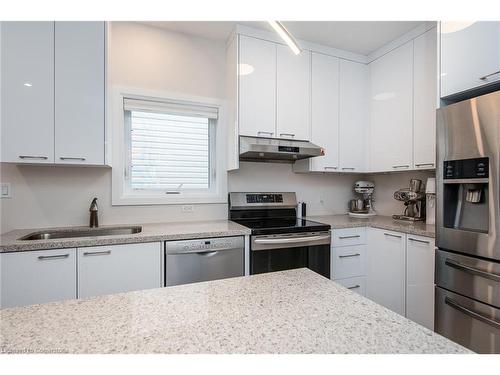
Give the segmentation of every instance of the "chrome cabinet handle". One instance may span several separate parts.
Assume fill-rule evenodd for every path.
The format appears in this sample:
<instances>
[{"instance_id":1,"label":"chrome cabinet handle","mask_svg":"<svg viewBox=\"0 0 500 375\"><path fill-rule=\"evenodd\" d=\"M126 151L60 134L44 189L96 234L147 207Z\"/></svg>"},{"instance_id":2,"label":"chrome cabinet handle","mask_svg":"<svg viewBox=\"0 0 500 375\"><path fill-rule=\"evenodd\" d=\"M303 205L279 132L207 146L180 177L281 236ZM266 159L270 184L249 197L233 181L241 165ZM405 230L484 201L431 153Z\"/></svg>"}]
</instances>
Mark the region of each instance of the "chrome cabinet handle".
<instances>
[{"instance_id":1,"label":"chrome cabinet handle","mask_svg":"<svg viewBox=\"0 0 500 375\"><path fill-rule=\"evenodd\" d=\"M398 238L402 238L402 236L400 235L396 235L388 233L385 233L384 231L384 235L386 236Z\"/></svg>"},{"instance_id":2,"label":"chrome cabinet handle","mask_svg":"<svg viewBox=\"0 0 500 375\"><path fill-rule=\"evenodd\" d=\"M339 239L347 239L358 238L361 236L359 235L350 235L348 236L339 236Z\"/></svg>"},{"instance_id":3,"label":"chrome cabinet handle","mask_svg":"<svg viewBox=\"0 0 500 375\"><path fill-rule=\"evenodd\" d=\"M111 250L106 250L108 251L104 251L88 252L84 252L83 255L86 256L96 256L105 255L109 255L111 254Z\"/></svg>"},{"instance_id":4,"label":"chrome cabinet handle","mask_svg":"<svg viewBox=\"0 0 500 375\"><path fill-rule=\"evenodd\" d=\"M449 297L445 297L445 303L450 306L463 313L471 317L490 325L497 328L500 328L500 322L494 319L485 316L479 313L469 309L461 305L457 302Z\"/></svg>"},{"instance_id":5,"label":"chrome cabinet handle","mask_svg":"<svg viewBox=\"0 0 500 375\"><path fill-rule=\"evenodd\" d=\"M60 157L60 160L77 160L84 161L87 159L84 157Z\"/></svg>"},{"instance_id":6,"label":"chrome cabinet handle","mask_svg":"<svg viewBox=\"0 0 500 375\"><path fill-rule=\"evenodd\" d=\"M415 164L416 167L420 167L429 166L433 167L436 164L432 163L418 163L420 164Z\"/></svg>"},{"instance_id":7,"label":"chrome cabinet handle","mask_svg":"<svg viewBox=\"0 0 500 375\"><path fill-rule=\"evenodd\" d=\"M408 238L409 240L415 242L423 243L426 244L430 244L430 242L428 241L417 239L409 237Z\"/></svg>"},{"instance_id":8,"label":"chrome cabinet handle","mask_svg":"<svg viewBox=\"0 0 500 375\"><path fill-rule=\"evenodd\" d=\"M342 167L342 170L355 170L355 168L353 167Z\"/></svg>"},{"instance_id":9,"label":"chrome cabinet handle","mask_svg":"<svg viewBox=\"0 0 500 375\"><path fill-rule=\"evenodd\" d=\"M24 159L31 159L42 160L46 160L49 158L45 156L39 156L23 155L19 155L19 158Z\"/></svg>"},{"instance_id":10,"label":"chrome cabinet handle","mask_svg":"<svg viewBox=\"0 0 500 375\"><path fill-rule=\"evenodd\" d=\"M257 133L258 135L263 134L267 134L271 136L275 133L272 132L262 131L258 131Z\"/></svg>"},{"instance_id":11,"label":"chrome cabinet handle","mask_svg":"<svg viewBox=\"0 0 500 375\"><path fill-rule=\"evenodd\" d=\"M479 78L480 80L484 80L483 81L488 79L488 77L498 74L500 74L500 70L495 72L494 72Z\"/></svg>"},{"instance_id":12,"label":"chrome cabinet handle","mask_svg":"<svg viewBox=\"0 0 500 375\"><path fill-rule=\"evenodd\" d=\"M280 136L289 136L293 138L295 135L296 134L290 133L280 133Z\"/></svg>"},{"instance_id":13,"label":"chrome cabinet handle","mask_svg":"<svg viewBox=\"0 0 500 375\"><path fill-rule=\"evenodd\" d=\"M344 255L340 255L337 257L342 258L347 258L359 256L361 255L360 253L356 253L354 254Z\"/></svg>"},{"instance_id":14,"label":"chrome cabinet handle","mask_svg":"<svg viewBox=\"0 0 500 375\"><path fill-rule=\"evenodd\" d=\"M324 168L325 170L330 169L337 170L338 168L339 167L335 167L325 166Z\"/></svg>"},{"instance_id":15,"label":"chrome cabinet handle","mask_svg":"<svg viewBox=\"0 0 500 375\"><path fill-rule=\"evenodd\" d=\"M404 168L409 168L409 165L395 165L397 166L393 166L391 167L395 169Z\"/></svg>"},{"instance_id":16,"label":"chrome cabinet handle","mask_svg":"<svg viewBox=\"0 0 500 375\"><path fill-rule=\"evenodd\" d=\"M471 274L484 277L492 280L498 282L500 282L500 275L496 274L497 273L492 273L481 270L474 267L471 267L458 262L451 259L446 259L444 264Z\"/></svg>"},{"instance_id":17,"label":"chrome cabinet handle","mask_svg":"<svg viewBox=\"0 0 500 375\"><path fill-rule=\"evenodd\" d=\"M347 287L347 289L355 289L360 288L360 285L353 285L355 286Z\"/></svg>"},{"instance_id":18,"label":"chrome cabinet handle","mask_svg":"<svg viewBox=\"0 0 500 375\"><path fill-rule=\"evenodd\" d=\"M42 256L38 256L38 259L41 260L49 260L60 259L64 259L69 257L69 254L62 254L58 255Z\"/></svg>"}]
</instances>

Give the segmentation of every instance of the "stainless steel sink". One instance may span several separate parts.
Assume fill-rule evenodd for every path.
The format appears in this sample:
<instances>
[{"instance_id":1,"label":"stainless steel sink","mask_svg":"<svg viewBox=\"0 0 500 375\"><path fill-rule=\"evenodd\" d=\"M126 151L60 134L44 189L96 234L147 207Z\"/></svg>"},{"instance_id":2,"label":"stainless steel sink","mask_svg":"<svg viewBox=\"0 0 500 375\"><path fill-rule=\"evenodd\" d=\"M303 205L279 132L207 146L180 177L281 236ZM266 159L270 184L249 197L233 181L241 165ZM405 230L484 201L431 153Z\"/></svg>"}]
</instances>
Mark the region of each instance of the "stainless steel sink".
<instances>
[{"instance_id":1,"label":"stainless steel sink","mask_svg":"<svg viewBox=\"0 0 500 375\"><path fill-rule=\"evenodd\" d=\"M128 226L126 227L98 228L66 229L47 231L34 232L18 239L21 240L33 240L56 239L102 236L119 235L123 235L140 233L142 230L142 226Z\"/></svg>"}]
</instances>

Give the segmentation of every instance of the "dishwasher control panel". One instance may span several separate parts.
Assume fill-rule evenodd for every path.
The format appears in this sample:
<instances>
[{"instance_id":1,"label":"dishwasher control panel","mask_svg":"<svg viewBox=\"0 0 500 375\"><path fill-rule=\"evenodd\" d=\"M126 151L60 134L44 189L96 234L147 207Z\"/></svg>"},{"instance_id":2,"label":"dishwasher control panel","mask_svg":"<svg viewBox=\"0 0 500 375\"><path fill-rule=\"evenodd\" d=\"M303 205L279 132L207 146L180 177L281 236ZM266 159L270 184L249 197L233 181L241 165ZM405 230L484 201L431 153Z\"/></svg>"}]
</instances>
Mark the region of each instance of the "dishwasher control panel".
<instances>
[{"instance_id":1,"label":"dishwasher control panel","mask_svg":"<svg viewBox=\"0 0 500 375\"><path fill-rule=\"evenodd\" d=\"M165 250L167 254L177 253L181 253L204 252L226 250L240 248L244 248L244 236L239 236L237 237L229 237L211 238L191 240L170 241L166 241L165 246Z\"/></svg>"}]
</instances>

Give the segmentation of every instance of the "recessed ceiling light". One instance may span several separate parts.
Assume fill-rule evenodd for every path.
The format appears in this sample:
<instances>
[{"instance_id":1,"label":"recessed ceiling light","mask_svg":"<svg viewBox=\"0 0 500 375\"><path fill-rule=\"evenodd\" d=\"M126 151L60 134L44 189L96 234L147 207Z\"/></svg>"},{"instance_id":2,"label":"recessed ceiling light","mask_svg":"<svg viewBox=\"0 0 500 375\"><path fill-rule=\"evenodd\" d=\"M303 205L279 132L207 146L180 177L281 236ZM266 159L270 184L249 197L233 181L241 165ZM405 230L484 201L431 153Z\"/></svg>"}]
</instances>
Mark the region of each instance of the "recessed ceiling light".
<instances>
[{"instance_id":1,"label":"recessed ceiling light","mask_svg":"<svg viewBox=\"0 0 500 375\"><path fill-rule=\"evenodd\" d=\"M475 23L475 21L452 21L448 22L442 22L441 25L441 33L445 34L457 32L463 30L467 28Z\"/></svg>"},{"instance_id":2,"label":"recessed ceiling light","mask_svg":"<svg viewBox=\"0 0 500 375\"><path fill-rule=\"evenodd\" d=\"M239 64L239 75L242 76L251 74L254 70L254 68L252 65L244 63L240 63L242 64Z\"/></svg>"},{"instance_id":3,"label":"recessed ceiling light","mask_svg":"<svg viewBox=\"0 0 500 375\"><path fill-rule=\"evenodd\" d=\"M25 85L24 86L28 87L32 87L32 84L28 82L27 82L23 84Z\"/></svg>"},{"instance_id":4,"label":"recessed ceiling light","mask_svg":"<svg viewBox=\"0 0 500 375\"><path fill-rule=\"evenodd\" d=\"M268 21L268 22L278 34L286 43L296 55L300 54L301 53L301 49L293 37L288 31L282 24L281 22L277 21Z\"/></svg>"}]
</instances>

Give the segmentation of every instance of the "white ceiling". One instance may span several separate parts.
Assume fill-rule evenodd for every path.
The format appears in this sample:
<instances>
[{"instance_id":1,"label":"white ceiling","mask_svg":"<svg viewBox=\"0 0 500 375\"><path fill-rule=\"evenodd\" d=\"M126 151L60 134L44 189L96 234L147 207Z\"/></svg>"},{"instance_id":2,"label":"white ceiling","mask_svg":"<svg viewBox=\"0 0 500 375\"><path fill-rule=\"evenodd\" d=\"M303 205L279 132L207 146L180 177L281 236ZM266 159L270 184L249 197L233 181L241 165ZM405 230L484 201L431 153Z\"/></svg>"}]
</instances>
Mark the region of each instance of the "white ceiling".
<instances>
[{"instance_id":1,"label":"white ceiling","mask_svg":"<svg viewBox=\"0 0 500 375\"><path fill-rule=\"evenodd\" d=\"M288 21L283 23L296 38L365 55L367 55L419 25L424 21ZM211 21L156 21L154 22L142 22L149 25L183 33L219 40L225 40L237 23L256 28L273 31L265 21L241 22Z\"/></svg>"}]
</instances>

